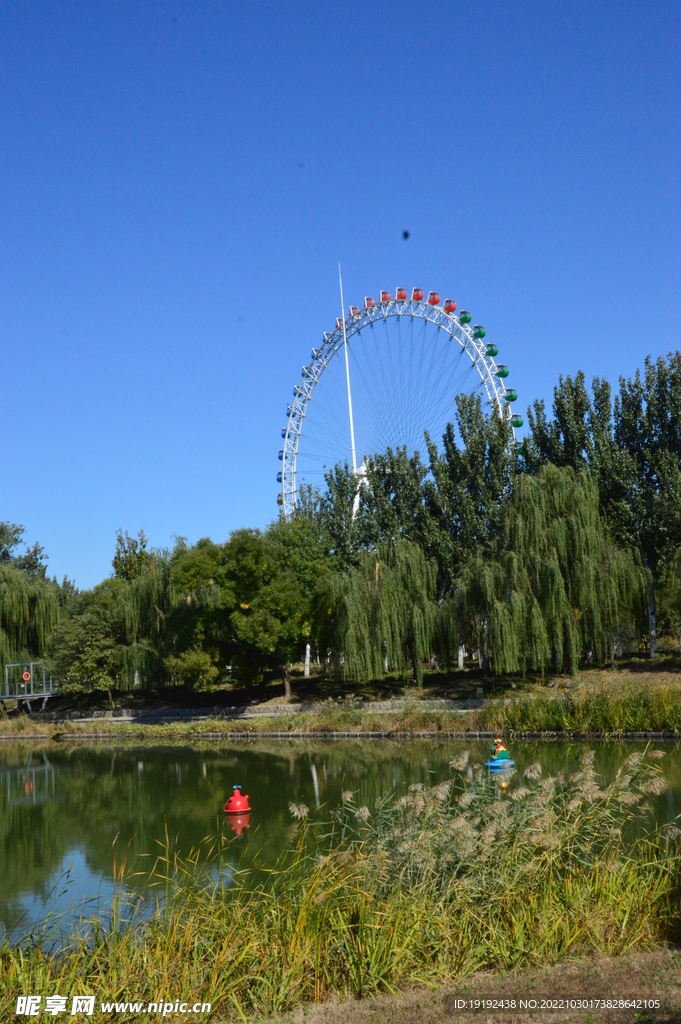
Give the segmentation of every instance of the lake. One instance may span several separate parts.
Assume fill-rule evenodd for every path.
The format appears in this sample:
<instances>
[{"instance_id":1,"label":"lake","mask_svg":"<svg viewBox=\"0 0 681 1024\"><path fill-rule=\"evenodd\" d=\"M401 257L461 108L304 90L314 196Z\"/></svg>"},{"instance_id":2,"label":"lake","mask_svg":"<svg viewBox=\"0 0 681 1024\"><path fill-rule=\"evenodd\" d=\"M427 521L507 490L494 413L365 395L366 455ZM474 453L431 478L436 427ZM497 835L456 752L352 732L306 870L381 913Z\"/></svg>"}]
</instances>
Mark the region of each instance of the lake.
<instances>
[{"instance_id":1,"label":"lake","mask_svg":"<svg viewBox=\"0 0 681 1024\"><path fill-rule=\"evenodd\" d=\"M16 938L48 919L67 930L77 918L109 913L114 893L114 863L142 861L147 871L166 845L166 830L171 848L185 853L221 830L230 837L225 877L255 860L259 874L273 866L290 841L290 803L304 803L322 821L340 802L343 790L352 790L356 803L372 810L377 799L391 792L400 795L416 782L431 786L453 776L449 761L466 749L480 764L489 756L487 741L261 741L169 746L119 744L30 746L24 743L0 746L0 930ZM539 760L545 775L575 771L586 748L595 750L595 769L607 785L630 752L645 749L646 743L620 742L585 743L521 741L508 745L518 770L509 787L519 786L523 768ZM659 764L669 785L664 793L651 799L650 824L671 822L681 810L681 743L654 743L649 746L665 751ZM247 820L230 821L223 812L224 804L236 783L249 795L252 810Z\"/></svg>"}]
</instances>

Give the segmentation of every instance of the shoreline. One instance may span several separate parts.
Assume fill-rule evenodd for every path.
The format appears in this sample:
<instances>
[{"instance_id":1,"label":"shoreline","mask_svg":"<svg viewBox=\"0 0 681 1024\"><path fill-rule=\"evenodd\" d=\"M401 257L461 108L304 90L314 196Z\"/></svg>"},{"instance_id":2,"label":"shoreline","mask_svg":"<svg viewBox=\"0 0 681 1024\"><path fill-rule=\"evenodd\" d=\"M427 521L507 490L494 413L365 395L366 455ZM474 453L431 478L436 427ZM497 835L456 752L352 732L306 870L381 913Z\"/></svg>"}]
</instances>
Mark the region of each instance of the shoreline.
<instances>
[{"instance_id":1,"label":"shoreline","mask_svg":"<svg viewBox=\"0 0 681 1024\"><path fill-rule=\"evenodd\" d=\"M681 672L631 671L583 673L577 680L553 680L545 685L533 684L475 696L462 692L403 692L387 699L381 694L314 696L286 704L279 695L269 700L265 691L249 703L224 705L225 694L197 694L192 703L166 702L159 708L155 694L124 696L117 707L93 706L86 701L65 699L61 707L29 715L18 708L0 718L0 740L84 741L105 739L162 742L172 741L305 740L335 740L492 739L496 736L530 740L648 740L665 741L681 739Z\"/></svg>"},{"instance_id":2,"label":"shoreline","mask_svg":"<svg viewBox=\"0 0 681 1024\"><path fill-rule=\"evenodd\" d=\"M189 732L185 735L165 735L161 738L168 741L199 742L243 741L256 742L260 740L298 741L387 740L395 742L413 740L452 740L473 741L492 740L499 736L513 740L565 742L604 742L611 741L628 742L641 741L678 742L681 736L673 731L596 731L592 732L487 730L343 730L275 731L261 730L253 731L241 730L237 731L221 731ZM0 742L41 742L60 743L101 741L110 740L136 742L155 740L159 738L153 727L143 725L134 730L124 731L113 729L101 732L35 733L0 734Z\"/></svg>"}]
</instances>

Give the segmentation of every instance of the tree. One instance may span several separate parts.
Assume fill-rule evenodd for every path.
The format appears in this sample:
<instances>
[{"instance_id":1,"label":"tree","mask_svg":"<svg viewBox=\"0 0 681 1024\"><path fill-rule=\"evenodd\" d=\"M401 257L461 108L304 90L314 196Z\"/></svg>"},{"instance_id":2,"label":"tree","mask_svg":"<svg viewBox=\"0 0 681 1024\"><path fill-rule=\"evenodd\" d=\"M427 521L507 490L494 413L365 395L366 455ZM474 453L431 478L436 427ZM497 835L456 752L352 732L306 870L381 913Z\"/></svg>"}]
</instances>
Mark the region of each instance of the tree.
<instances>
[{"instance_id":1,"label":"tree","mask_svg":"<svg viewBox=\"0 0 681 1024\"><path fill-rule=\"evenodd\" d=\"M632 552L618 548L601 519L597 483L585 470L577 475L571 467L559 468L548 463L536 477L519 477L513 500L507 509L504 531L486 551L479 547L456 579L452 595L443 607L440 635L446 639L458 630L467 642L482 650L493 674L548 670L574 672L584 658L601 664L612 658L623 633L639 628L645 604L645 577L640 560ZM444 647L443 660L451 661L453 651Z\"/></svg>"},{"instance_id":2,"label":"tree","mask_svg":"<svg viewBox=\"0 0 681 1024\"><path fill-rule=\"evenodd\" d=\"M0 563L11 563L26 574L31 581L45 579L47 566L43 547L36 542L31 548L27 547L23 554L17 554L16 549L25 542L22 539L25 533L24 527L19 525L6 522L0 522Z\"/></svg>"},{"instance_id":3,"label":"tree","mask_svg":"<svg viewBox=\"0 0 681 1024\"><path fill-rule=\"evenodd\" d=\"M65 691L104 691L108 693L111 705L113 705L112 689L115 685L117 672L116 645L110 623L99 614L87 612L65 620L55 629L52 641L52 652L57 672Z\"/></svg>"},{"instance_id":4,"label":"tree","mask_svg":"<svg viewBox=\"0 0 681 1024\"><path fill-rule=\"evenodd\" d=\"M355 514L356 499L361 488L360 479L351 472L347 463L335 465L333 470L325 474L326 490L323 494L308 494L303 503L302 512L317 518L320 529L325 537L329 552L334 555L340 568L345 569L357 564L362 546L362 539Z\"/></svg>"},{"instance_id":5,"label":"tree","mask_svg":"<svg viewBox=\"0 0 681 1024\"><path fill-rule=\"evenodd\" d=\"M59 674L67 690L106 690L113 707L112 689L125 690L137 686L149 687L164 682L164 621L169 605L168 558L165 552L147 552L143 531L136 542L118 530L116 552L113 562L116 574L89 591L79 592L67 578L57 590L59 605L62 611L60 624L49 645Z\"/></svg>"},{"instance_id":6,"label":"tree","mask_svg":"<svg viewBox=\"0 0 681 1024\"><path fill-rule=\"evenodd\" d=\"M361 487L356 527L362 547L369 548L382 541L387 542L403 539L424 543L429 531L428 510L425 504L423 485L429 467L421 462L419 451L408 457L406 447L394 451L389 447L385 453L379 453L366 460L366 484Z\"/></svg>"},{"instance_id":7,"label":"tree","mask_svg":"<svg viewBox=\"0 0 681 1024\"><path fill-rule=\"evenodd\" d=\"M281 671L286 697L292 696L287 666L311 638L315 604L339 558L328 550L329 541L322 524L304 508L289 520L281 518L264 533L251 530L236 531L227 543L228 565L236 599L236 606L230 617L237 643L234 659L243 678L249 681L260 677L266 668Z\"/></svg>"},{"instance_id":8,"label":"tree","mask_svg":"<svg viewBox=\"0 0 681 1024\"><path fill-rule=\"evenodd\" d=\"M143 530L139 530L137 539L130 536L127 531L123 534L122 529L118 528L116 539L116 548L112 563L115 577L129 581L137 578L148 569L152 556L147 550L147 540Z\"/></svg>"},{"instance_id":9,"label":"tree","mask_svg":"<svg viewBox=\"0 0 681 1024\"><path fill-rule=\"evenodd\" d=\"M182 538L177 543L168 563L168 586L167 607L163 628L166 642L164 666L171 678L191 687L204 686L214 683L225 674L233 652L233 633L228 619L235 606L234 590L229 575L226 547L203 538L190 548Z\"/></svg>"},{"instance_id":10,"label":"tree","mask_svg":"<svg viewBox=\"0 0 681 1024\"><path fill-rule=\"evenodd\" d=\"M362 554L359 565L332 579L325 595L321 593L319 606L322 618L327 617L319 631L332 652L336 672L342 679L362 681L381 677L389 670L402 672L406 664L410 664L415 680L422 686L423 664L431 655L438 606L434 599L437 571L435 562L427 559L418 544L397 538Z\"/></svg>"},{"instance_id":11,"label":"tree","mask_svg":"<svg viewBox=\"0 0 681 1024\"><path fill-rule=\"evenodd\" d=\"M0 656L3 670L7 662L40 658L47 653L51 637L60 617L59 587L40 575L33 577L9 560L0 560Z\"/></svg>"},{"instance_id":12,"label":"tree","mask_svg":"<svg viewBox=\"0 0 681 1024\"><path fill-rule=\"evenodd\" d=\"M512 497L516 463L511 444L511 430L509 422L495 414L484 415L479 397L460 395L457 399L457 424L462 443L458 445L453 424L448 426L443 437L443 452L439 453L435 444L429 443L430 467L432 478L425 481L424 494L429 520L426 547L428 554L437 558L440 574L438 585L441 599L468 559L476 552L493 544L504 528L506 508Z\"/></svg>"},{"instance_id":13,"label":"tree","mask_svg":"<svg viewBox=\"0 0 681 1024\"><path fill-rule=\"evenodd\" d=\"M553 420L547 421L544 400L536 400L528 411L529 434L524 440L522 449L526 468L530 473L538 473L547 462L560 467L569 466L578 471L590 465L593 458L593 442L590 424L592 413L591 401L585 385L585 374L579 370L574 380L569 375L564 379L560 375L558 384L554 389Z\"/></svg>"},{"instance_id":14,"label":"tree","mask_svg":"<svg viewBox=\"0 0 681 1024\"><path fill-rule=\"evenodd\" d=\"M554 390L553 420L547 421L543 402L534 402L534 414L528 409L530 434L522 444L523 464L530 473L537 473L546 462L579 470L587 466L594 472L599 487L601 511L609 531L620 546L637 546L646 574L649 651L655 655L657 632L655 591L659 581L667 577L667 564L681 544L681 353L677 352L653 361L646 357L643 376L638 370L633 379L620 378L619 391L612 402L609 382L594 377L591 398L586 391L583 374L562 379Z\"/></svg>"}]
</instances>

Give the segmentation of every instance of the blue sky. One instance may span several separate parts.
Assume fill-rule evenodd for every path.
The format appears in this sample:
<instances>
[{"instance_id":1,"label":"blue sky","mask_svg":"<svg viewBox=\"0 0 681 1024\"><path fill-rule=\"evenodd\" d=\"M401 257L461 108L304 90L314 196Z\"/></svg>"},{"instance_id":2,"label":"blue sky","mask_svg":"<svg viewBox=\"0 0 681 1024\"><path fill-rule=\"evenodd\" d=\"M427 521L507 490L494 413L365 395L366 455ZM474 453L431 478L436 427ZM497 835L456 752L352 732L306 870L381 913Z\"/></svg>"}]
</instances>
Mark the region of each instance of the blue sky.
<instances>
[{"instance_id":1,"label":"blue sky","mask_svg":"<svg viewBox=\"0 0 681 1024\"><path fill-rule=\"evenodd\" d=\"M347 303L401 283L450 294L484 324L512 369L522 411L535 396L550 399L558 374L631 375L646 357L679 348L681 315L680 81L681 5L667 3L266 4L117 2L5 3L0 8L0 342L2 354L2 518L21 523L47 549L50 572L89 587L110 572L116 529L145 530L153 546L171 545L173 534L222 540L237 526L264 526L275 514L277 455L286 405L310 349L338 316L337 261L342 260Z\"/></svg>"}]
</instances>

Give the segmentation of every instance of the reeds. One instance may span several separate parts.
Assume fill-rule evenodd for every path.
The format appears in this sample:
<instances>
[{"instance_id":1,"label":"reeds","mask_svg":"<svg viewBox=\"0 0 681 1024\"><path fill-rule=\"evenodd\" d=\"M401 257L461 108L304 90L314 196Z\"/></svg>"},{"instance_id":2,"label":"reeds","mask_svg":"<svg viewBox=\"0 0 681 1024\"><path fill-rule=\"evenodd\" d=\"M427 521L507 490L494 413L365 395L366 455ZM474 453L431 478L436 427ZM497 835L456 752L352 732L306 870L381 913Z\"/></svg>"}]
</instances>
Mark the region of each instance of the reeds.
<instances>
[{"instance_id":1,"label":"reeds","mask_svg":"<svg viewBox=\"0 0 681 1024\"><path fill-rule=\"evenodd\" d=\"M230 1018L279 1013L299 1003L323 1000L330 992L358 997L415 983L434 985L480 968L511 969L590 952L613 955L638 946L649 947L673 937L678 926L681 867L677 829L634 837L629 826L647 821L646 798L663 784L654 758L632 754L610 786L601 788L588 751L578 772L570 778L542 778L540 766L530 766L521 782L506 792L478 766L457 758L452 780L429 789L416 784L400 799L387 798L371 809L356 806L349 791L326 826L293 807L295 843L265 886L250 888L246 875L230 889L222 883L228 852L218 839L183 860L165 849L147 876L147 885L161 894L155 914L148 920L96 926L65 945L47 950L39 936L0 950L0 1020L12 1017L19 993L95 994L98 999L201 999ZM118 867L119 881L132 875Z\"/></svg>"},{"instance_id":2,"label":"reeds","mask_svg":"<svg viewBox=\"0 0 681 1024\"><path fill-rule=\"evenodd\" d=\"M655 731L681 733L681 686L670 684L652 684L647 686L603 687L572 691L562 696L536 694L509 700L492 701L481 710L478 717L482 727L510 732L547 732L551 731L612 734Z\"/></svg>"}]
</instances>

